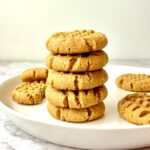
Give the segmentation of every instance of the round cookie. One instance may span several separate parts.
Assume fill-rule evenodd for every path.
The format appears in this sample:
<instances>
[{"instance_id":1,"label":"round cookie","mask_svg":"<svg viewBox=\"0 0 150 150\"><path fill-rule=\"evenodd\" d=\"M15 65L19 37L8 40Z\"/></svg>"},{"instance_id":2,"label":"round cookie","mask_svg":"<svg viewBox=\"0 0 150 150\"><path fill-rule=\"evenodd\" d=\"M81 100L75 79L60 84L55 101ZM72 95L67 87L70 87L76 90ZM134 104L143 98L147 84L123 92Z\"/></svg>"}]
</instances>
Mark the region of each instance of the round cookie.
<instances>
[{"instance_id":1,"label":"round cookie","mask_svg":"<svg viewBox=\"0 0 150 150\"><path fill-rule=\"evenodd\" d=\"M47 49L53 52L53 53L66 54L75 54L88 52L97 51L103 48L107 45L107 39L105 35L99 32L96 32L92 30L74 30L76 31L68 32L59 32L54 34L50 37L47 40L46 45Z\"/></svg>"},{"instance_id":2,"label":"round cookie","mask_svg":"<svg viewBox=\"0 0 150 150\"><path fill-rule=\"evenodd\" d=\"M48 101L52 104L59 107L74 108L78 109L82 108L86 108L97 104L104 100L107 96L108 92L107 93L107 89L104 85L90 90L80 91L71 91L57 90L53 88L49 85L47 85L45 95Z\"/></svg>"},{"instance_id":3,"label":"round cookie","mask_svg":"<svg viewBox=\"0 0 150 150\"><path fill-rule=\"evenodd\" d=\"M78 72L93 71L98 70L104 67L108 62L108 58L107 54L103 51L102 50L100 51L89 53L87 53L75 55L62 55L58 54L58 55L53 54L49 54L46 58L46 64L49 69L53 69L58 71L69 72Z\"/></svg>"},{"instance_id":4,"label":"round cookie","mask_svg":"<svg viewBox=\"0 0 150 150\"><path fill-rule=\"evenodd\" d=\"M103 116L105 110L105 106L103 102L100 103L96 105L86 108L78 109L74 109L58 107L53 105L49 102L48 103L47 107L50 114L55 118L63 121L74 122L85 122L97 119L101 117L102 116Z\"/></svg>"},{"instance_id":5,"label":"round cookie","mask_svg":"<svg viewBox=\"0 0 150 150\"><path fill-rule=\"evenodd\" d=\"M21 80L25 82L29 82L36 81L46 80L48 74L48 70L45 68L32 68L25 70L20 76Z\"/></svg>"},{"instance_id":6,"label":"round cookie","mask_svg":"<svg viewBox=\"0 0 150 150\"><path fill-rule=\"evenodd\" d=\"M142 74L124 74L120 76L116 79L116 83L118 87L123 89L126 90L139 92L143 92L150 91L150 75Z\"/></svg>"},{"instance_id":7,"label":"round cookie","mask_svg":"<svg viewBox=\"0 0 150 150\"><path fill-rule=\"evenodd\" d=\"M150 95L142 93L133 93L135 94L130 94L123 98L123 99L119 101L118 106L118 110L121 117L130 122L136 124L140 125L145 124L150 124Z\"/></svg>"},{"instance_id":8,"label":"round cookie","mask_svg":"<svg viewBox=\"0 0 150 150\"><path fill-rule=\"evenodd\" d=\"M47 83L48 84L49 84L54 88L64 90L85 90L94 88L102 85L107 81L108 77L108 76L105 70L102 69L97 71L81 73L80 74L70 73L58 72L50 69L48 74Z\"/></svg>"},{"instance_id":9,"label":"round cookie","mask_svg":"<svg viewBox=\"0 0 150 150\"><path fill-rule=\"evenodd\" d=\"M37 104L41 103L42 99L44 98L45 92L45 86L44 82L40 81L42 82L38 82L34 81L35 82L24 82L16 86L12 93L12 96L13 100L17 102L17 103L24 104L32 105L33 104Z\"/></svg>"}]
</instances>

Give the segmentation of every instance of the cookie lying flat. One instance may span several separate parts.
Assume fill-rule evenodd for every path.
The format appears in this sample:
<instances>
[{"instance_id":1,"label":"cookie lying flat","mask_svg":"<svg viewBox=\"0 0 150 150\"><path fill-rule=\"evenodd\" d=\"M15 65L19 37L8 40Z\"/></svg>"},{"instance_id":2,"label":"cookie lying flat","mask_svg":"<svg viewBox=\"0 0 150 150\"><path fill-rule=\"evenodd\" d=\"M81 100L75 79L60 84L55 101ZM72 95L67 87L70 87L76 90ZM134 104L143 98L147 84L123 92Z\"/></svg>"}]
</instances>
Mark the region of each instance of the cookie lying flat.
<instances>
[{"instance_id":1,"label":"cookie lying flat","mask_svg":"<svg viewBox=\"0 0 150 150\"><path fill-rule=\"evenodd\" d=\"M45 92L45 84L42 82L39 83L35 81L36 82L24 82L16 86L12 93L12 96L13 100L17 102L17 103L24 104L28 104L32 105L33 104L37 104L41 103L42 99L44 98Z\"/></svg>"},{"instance_id":2,"label":"cookie lying flat","mask_svg":"<svg viewBox=\"0 0 150 150\"><path fill-rule=\"evenodd\" d=\"M116 83L118 87L126 90L133 91L141 92L144 91L150 91L150 75L142 74L124 74L122 75L116 79Z\"/></svg>"},{"instance_id":3,"label":"cookie lying flat","mask_svg":"<svg viewBox=\"0 0 150 150\"><path fill-rule=\"evenodd\" d=\"M125 97L120 101L119 100L118 106L118 110L121 116L121 117L130 122L136 124L140 125L145 124L150 124L150 95L142 93L133 93L135 94L130 94Z\"/></svg>"},{"instance_id":4,"label":"cookie lying flat","mask_svg":"<svg viewBox=\"0 0 150 150\"><path fill-rule=\"evenodd\" d=\"M58 119L61 120L71 122L85 122L97 119L101 117L104 113L105 109L104 103L102 102L98 104L87 108L79 109L72 109L59 107L52 105L49 101L47 107L49 112L53 117Z\"/></svg>"},{"instance_id":5,"label":"cookie lying flat","mask_svg":"<svg viewBox=\"0 0 150 150\"><path fill-rule=\"evenodd\" d=\"M76 108L76 109L89 107L97 104L104 100L107 96L108 93L106 87L104 85L90 90L82 91L71 91L57 90L53 88L49 85L47 85L46 90L45 97L46 95L47 100L52 104L56 106L70 108Z\"/></svg>"},{"instance_id":6,"label":"cookie lying flat","mask_svg":"<svg viewBox=\"0 0 150 150\"><path fill-rule=\"evenodd\" d=\"M102 85L107 81L108 77L108 76L105 70L102 69L97 71L82 73L79 74L71 73L58 72L50 69L48 74L47 83L48 84L49 84L54 88L64 90L85 90L94 88Z\"/></svg>"},{"instance_id":7,"label":"cookie lying flat","mask_svg":"<svg viewBox=\"0 0 150 150\"><path fill-rule=\"evenodd\" d=\"M20 76L21 80L27 82L37 81L46 80L48 74L48 70L45 68L32 68L25 70Z\"/></svg>"},{"instance_id":8,"label":"cookie lying flat","mask_svg":"<svg viewBox=\"0 0 150 150\"><path fill-rule=\"evenodd\" d=\"M103 51L102 50L100 51L89 53L74 55L59 55L49 54L46 59L46 64L49 69L53 69L58 71L71 72L78 72L93 71L98 70L104 67L108 62L108 58L107 54Z\"/></svg>"},{"instance_id":9,"label":"cookie lying flat","mask_svg":"<svg viewBox=\"0 0 150 150\"><path fill-rule=\"evenodd\" d=\"M73 54L89 52L93 51L97 51L103 48L107 45L107 39L105 35L99 32L96 32L92 30L74 30L76 31L68 32L60 32L56 33L47 39L46 45L47 49L53 52L53 53L68 54Z\"/></svg>"}]
</instances>

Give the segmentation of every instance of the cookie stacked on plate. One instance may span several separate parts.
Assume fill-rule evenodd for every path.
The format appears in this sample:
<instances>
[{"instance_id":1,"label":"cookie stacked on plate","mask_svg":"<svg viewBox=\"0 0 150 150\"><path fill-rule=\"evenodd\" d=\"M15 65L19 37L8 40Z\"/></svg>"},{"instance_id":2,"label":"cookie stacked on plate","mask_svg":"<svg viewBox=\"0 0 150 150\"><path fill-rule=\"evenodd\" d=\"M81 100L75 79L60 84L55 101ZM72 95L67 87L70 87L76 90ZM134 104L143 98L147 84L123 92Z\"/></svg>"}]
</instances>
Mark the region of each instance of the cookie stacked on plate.
<instances>
[{"instance_id":1,"label":"cookie stacked on plate","mask_svg":"<svg viewBox=\"0 0 150 150\"><path fill-rule=\"evenodd\" d=\"M84 122L96 119L100 117L104 114L105 108L103 101L107 95L107 90L104 84L108 78L106 71L102 68L106 65L108 61L108 57L106 53L102 50L107 44L107 39L105 35L101 33L90 30L78 30L70 32L60 32L56 33L47 39L46 48L52 52L46 57L46 64L49 70L47 81L46 92L46 97L48 101L48 110L51 115L58 119L66 121L75 122Z\"/></svg>"}]
</instances>

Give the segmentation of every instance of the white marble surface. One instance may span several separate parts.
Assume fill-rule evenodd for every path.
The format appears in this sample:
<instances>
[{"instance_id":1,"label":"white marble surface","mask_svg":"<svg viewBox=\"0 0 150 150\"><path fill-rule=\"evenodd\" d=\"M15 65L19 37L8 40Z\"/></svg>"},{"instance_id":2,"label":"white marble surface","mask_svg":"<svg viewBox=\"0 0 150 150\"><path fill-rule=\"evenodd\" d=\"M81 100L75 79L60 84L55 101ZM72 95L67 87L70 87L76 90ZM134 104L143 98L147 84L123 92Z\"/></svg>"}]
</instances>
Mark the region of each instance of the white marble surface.
<instances>
[{"instance_id":1,"label":"white marble surface","mask_svg":"<svg viewBox=\"0 0 150 150\"><path fill-rule=\"evenodd\" d=\"M36 138L28 134L21 130L6 118L4 114L0 111L0 150L31 150L29 149L36 150L73 150L76 148L69 148L61 146L56 145ZM7 79L23 71L24 69L35 66L37 67L40 66L44 66L44 63L36 62L0 62L0 83L1 83ZM146 67L150 68L150 60L123 61L116 60L110 62L111 64L126 65L135 66ZM149 150L150 148L144 148L141 150Z\"/></svg>"}]
</instances>

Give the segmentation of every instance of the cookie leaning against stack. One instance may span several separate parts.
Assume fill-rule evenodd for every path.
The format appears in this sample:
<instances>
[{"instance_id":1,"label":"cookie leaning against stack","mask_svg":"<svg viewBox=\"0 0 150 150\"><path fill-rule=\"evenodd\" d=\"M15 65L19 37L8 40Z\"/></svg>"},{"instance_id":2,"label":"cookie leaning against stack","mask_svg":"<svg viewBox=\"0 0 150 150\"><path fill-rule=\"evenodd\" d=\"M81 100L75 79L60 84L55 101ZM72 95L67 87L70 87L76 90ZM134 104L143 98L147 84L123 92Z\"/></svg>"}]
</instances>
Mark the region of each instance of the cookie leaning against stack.
<instances>
[{"instance_id":1,"label":"cookie leaning against stack","mask_svg":"<svg viewBox=\"0 0 150 150\"><path fill-rule=\"evenodd\" d=\"M54 117L60 120L74 122L84 122L93 120L99 118L104 114L105 108L103 101L107 96L107 89L104 85L108 78L106 71L102 69L108 62L108 57L106 53L102 50L107 44L107 39L105 35L101 33L90 30L77 30L70 32L59 32L49 37L46 43L46 47L52 52L46 58L46 64L49 70L46 86L46 91L45 95L48 101L47 108L50 114Z\"/></svg>"}]
</instances>

